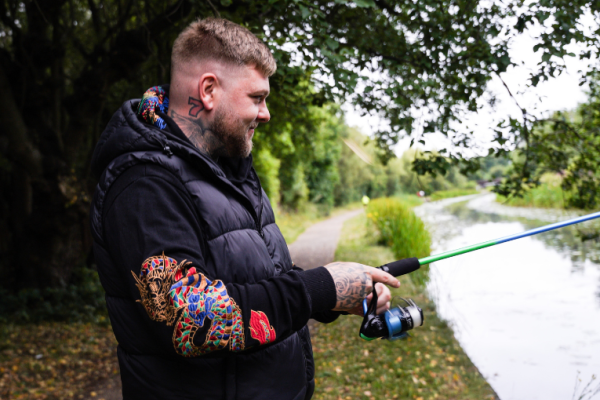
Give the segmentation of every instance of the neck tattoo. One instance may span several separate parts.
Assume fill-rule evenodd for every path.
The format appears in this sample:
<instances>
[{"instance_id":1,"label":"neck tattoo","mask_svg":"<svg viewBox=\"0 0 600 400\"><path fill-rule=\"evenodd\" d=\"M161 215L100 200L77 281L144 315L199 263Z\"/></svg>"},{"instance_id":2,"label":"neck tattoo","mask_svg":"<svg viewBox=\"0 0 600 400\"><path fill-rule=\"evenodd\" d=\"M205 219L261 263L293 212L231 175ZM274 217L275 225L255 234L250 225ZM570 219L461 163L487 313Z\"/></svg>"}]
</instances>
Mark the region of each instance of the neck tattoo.
<instances>
[{"instance_id":1,"label":"neck tattoo","mask_svg":"<svg viewBox=\"0 0 600 400\"><path fill-rule=\"evenodd\" d=\"M204 110L204 107L202 102L198 99L196 99L190 96L188 100L188 104L193 106L189 109L189 115L192 117L197 118L198 113Z\"/></svg>"},{"instance_id":2,"label":"neck tattoo","mask_svg":"<svg viewBox=\"0 0 600 400\"><path fill-rule=\"evenodd\" d=\"M188 102L191 106L188 113L188 116L177 113L174 109L169 109L169 116L176 122L179 127L199 151L215 159L220 155L224 155L225 151L225 146L223 142L214 132L208 122L201 117L197 117L199 113L204 110L204 106L200 100L189 97Z\"/></svg>"}]
</instances>

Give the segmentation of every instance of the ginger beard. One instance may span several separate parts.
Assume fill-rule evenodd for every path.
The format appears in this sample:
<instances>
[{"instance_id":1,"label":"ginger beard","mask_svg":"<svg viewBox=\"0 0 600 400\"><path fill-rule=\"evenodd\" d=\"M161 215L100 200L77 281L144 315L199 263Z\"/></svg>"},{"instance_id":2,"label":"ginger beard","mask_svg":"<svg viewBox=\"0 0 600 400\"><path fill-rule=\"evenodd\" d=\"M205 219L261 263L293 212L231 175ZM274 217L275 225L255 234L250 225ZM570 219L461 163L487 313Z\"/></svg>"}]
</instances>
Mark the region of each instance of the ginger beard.
<instances>
[{"instance_id":1,"label":"ginger beard","mask_svg":"<svg viewBox=\"0 0 600 400\"><path fill-rule=\"evenodd\" d=\"M215 135L223 144L222 153L217 155L235 158L245 158L249 156L253 146L252 139L253 135L248 131L257 127L258 123L255 119L248 123L240 118L230 109L225 105L216 109L214 118L211 130Z\"/></svg>"}]
</instances>

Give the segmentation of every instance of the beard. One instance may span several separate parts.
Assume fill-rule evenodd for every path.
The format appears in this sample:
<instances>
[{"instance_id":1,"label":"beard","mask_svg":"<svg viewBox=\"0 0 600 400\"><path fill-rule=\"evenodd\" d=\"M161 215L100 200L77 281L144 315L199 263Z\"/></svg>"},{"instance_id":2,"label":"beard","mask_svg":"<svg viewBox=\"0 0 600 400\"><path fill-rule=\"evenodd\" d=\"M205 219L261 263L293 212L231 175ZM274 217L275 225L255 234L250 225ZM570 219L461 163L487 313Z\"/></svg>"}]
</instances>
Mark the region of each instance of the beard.
<instances>
[{"instance_id":1,"label":"beard","mask_svg":"<svg viewBox=\"0 0 600 400\"><path fill-rule=\"evenodd\" d=\"M211 130L216 137L221 143L215 155L236 158L245 158L249 156L253 146L251 138L247 139L248 130L258 125L253 121L250 125L238 119L230 109L223 107L216 110Z\"/></svg>"}]
</instances>

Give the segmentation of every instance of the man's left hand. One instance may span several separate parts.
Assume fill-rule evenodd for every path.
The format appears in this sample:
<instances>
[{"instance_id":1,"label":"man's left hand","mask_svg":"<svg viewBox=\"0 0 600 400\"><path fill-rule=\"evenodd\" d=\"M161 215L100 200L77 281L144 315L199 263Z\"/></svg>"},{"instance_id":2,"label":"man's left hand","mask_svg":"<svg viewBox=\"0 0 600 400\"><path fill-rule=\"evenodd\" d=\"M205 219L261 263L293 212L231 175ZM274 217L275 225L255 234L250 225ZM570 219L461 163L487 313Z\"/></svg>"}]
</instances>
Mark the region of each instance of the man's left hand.
<instances>
[{"instance_id":1,"label":"man's left hand","mask_svg":"<svg viewBox=\"0 0 600 400\"><path fill-rule=\"evenodd\" d=\"M376 283L375 288L377 292L378 296L377 303L377 309L376 313L380 314L390 309L391 293L389 289L386 285L380 283ZM360 316L364 316L362 304L347 312ZM369 306L372 299L373 295L372 293L367 296L367 302Z\"/></svg>"}]
</instances>

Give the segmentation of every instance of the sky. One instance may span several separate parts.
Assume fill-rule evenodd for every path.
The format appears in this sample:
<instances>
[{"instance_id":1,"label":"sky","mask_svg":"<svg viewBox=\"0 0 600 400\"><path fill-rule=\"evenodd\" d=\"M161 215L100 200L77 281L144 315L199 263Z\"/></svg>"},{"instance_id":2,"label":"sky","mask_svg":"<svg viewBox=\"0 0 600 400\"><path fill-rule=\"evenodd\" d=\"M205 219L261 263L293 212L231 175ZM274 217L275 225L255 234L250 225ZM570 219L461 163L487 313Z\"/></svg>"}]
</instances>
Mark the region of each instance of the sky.
<instances>
[{"instance_id":1,"label":"sky","mask_svg":"<svg viewBox=\"0 0 600 400\"><path fill-rule=\"evenodd\" d=\"M511 58L518 64L523 64L511 68L501 76L522 107L531 110L536 107L538 111L549 113L553 111L574 109L577 105L585 101L587 97L585 93L586 87L579 86L578 70L587 68L589 60L580 61L572 57L567 58L567 69L561 76L542 83L535 88L525 88L530 72L536 69L536 65L541 59L541 52L533 53L532 49L536 42L527 31L511 43L510 52ZM483 109L476 113L466 114L463 120L468 127L476 127L476 141L483 147L490 143L492 136L492 129L500 119L507 116L520 117L521 113L499 79L495 76L487 87L488 91L495 94L497 98L496 106L493 110L486 104ZM343 108L346 114L346 122L351 126L355 126L368 135L372 135L378 125L385 123L376 117L363 117L350 104L345 104ZM431 134L426 137L426 149L430 150L445 148L451 145L442 134ZM410 139L403 139L394 148L395 153L399 156L410 146Z\"/></svg>"}]
</instances>

